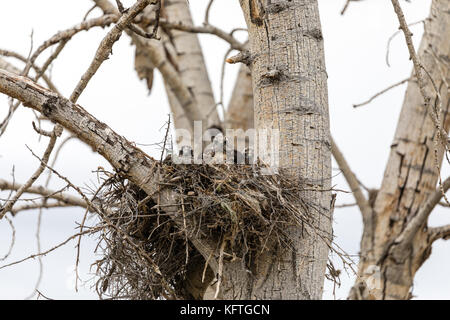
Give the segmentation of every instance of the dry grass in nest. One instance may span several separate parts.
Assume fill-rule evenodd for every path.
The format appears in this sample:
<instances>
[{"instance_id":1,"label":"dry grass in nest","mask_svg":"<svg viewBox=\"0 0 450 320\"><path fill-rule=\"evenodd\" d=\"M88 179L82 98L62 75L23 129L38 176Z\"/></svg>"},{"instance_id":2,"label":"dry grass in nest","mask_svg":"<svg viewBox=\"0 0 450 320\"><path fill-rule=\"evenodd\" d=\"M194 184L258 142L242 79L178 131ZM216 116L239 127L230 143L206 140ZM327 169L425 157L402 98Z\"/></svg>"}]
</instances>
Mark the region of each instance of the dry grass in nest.
<instances>
[{"instance_id":1,"label":"dry grass in nest","mask_svg":"<svg viewBox=\"0 0 450 320\"><path fill-rule=\"evenodd\" d=\"M244 268L251 272L255 270L258 258L262 253L276 255L280 253L280 248L289 248L291 242L286 231L290 226L302 227L307 230L311 228L309 211L306 204L299 199L303 191L298 182L279 175L260 175L258 166L238 165L176 165L169 161L164 161L160 168L162 187L174 189L180 196L178 214L183 214L190 223L185 227L179 227L173 221L155 201L151 200L142 205L147 194L128 181L115 176L106 183L98 197L103 206L109 209L108 219L110 223L102 232L99 245L104 251L104 258L97 262L99 280L97 284L97 290L100 295L116 299L138 299L191 298L183 289L188 265L191 259L200 255L187 239L194 235L200 235L220 244L224 239L228 239L226 250L228 260L240 259Z\"/></svg>"}]
</instances>

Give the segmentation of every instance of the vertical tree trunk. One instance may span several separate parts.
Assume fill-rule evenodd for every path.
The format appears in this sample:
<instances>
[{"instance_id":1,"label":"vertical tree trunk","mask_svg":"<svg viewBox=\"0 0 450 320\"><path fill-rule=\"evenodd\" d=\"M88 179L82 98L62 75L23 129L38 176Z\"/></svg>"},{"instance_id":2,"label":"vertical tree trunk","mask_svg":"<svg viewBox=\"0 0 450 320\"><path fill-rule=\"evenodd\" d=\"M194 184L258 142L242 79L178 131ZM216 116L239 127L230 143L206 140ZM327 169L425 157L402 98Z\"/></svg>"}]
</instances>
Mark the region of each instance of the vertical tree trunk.
<instances>
[{"instance_id":1,"label":"vertical tree trunk","mask_svg":"<svg viewBox=\"0 0 450 320\"><path fill-rule=\"evenodd\" d=\"M426 222L411 241L397 242L407 224L415 217L427 198L435 189L438 179L439 171L436 164L441 164L445 148L439 141L436 145L436 128L430 116L431 111L424 108L423 99L416 82L410 81L408 87L391 150L383 181L374 205L374 210L370 225L366 225L361 246L361 257L357 281L350 295L350 299L406 299L410 297L410 291L416 271L420 268L431 252L431 242L428 236ZM442 126L446 131L450 126L448 89L446 82L450 77L450 69L448 65L450 50L450 2L446 0L434 0L430 15L426 22L425 31L419 52L420 60L440 90L443 112L441 116L443 122ZM438 107L439 101L430 81L427 88L429 96L434 97L432 108ZM367 285L371 277L376 277L371 287Z\"/></svg>"},{"instance_id":2,"label":"vertical tree trunk","mask_svg":"<svg viewBox=\"0 0 450 320\"><path fill-rule=\"evenodd\" d=\"M250 65L253 82L255 121L255 129L276 129L280 131L279 160L280 171L295 178L309 190L300 195L306 199L312 208L316 226L323 230L322 238L331 239L330 194L331 175L330 142L326 76L321 28L317 3L315 0L271 1L241 0L241 5L248 25L250 42ZM293 240L293 250L284 250L282 259L273 259L267 256L261 258L256 274L252 275L243 269L240 262L224 264L224 268L222 297L228 299L320 299L322 295L325 270L328 256L328 245L315 232L307 233L297 228L292 228L288 231Z\"/></svg>"},{"instance_id":3,"label":"vertical tree trunk","mask_svg":"<svg viewBox=\"0 0 450 320\"><path fill-rule=\"evenodd\" d=\"M176 55L173 59L177 66L181 78L192 94L200 111L205 118L207 127L214 126L218 126L220 122L211 85L206 67L204 58L197 34L176 30L166 30L165 42L168 41L172 44ZM164 0L164 11L170 21L176 22L188 26L193 26L193 23L188 2L184 0Z\"/></svg>"},{"instance_id":4,"label":"vertical tree trunk","mask_svg":"<svg viewBox=\"0 0 450 320\"><path fill-rule=\"evenodd\" d=\"M241 129L244 131L254 128L253 93L251 73L249 69L246 65L241 65L235 85L225 118L225 127L228 129Z\"/></svg>"}]
</instances>

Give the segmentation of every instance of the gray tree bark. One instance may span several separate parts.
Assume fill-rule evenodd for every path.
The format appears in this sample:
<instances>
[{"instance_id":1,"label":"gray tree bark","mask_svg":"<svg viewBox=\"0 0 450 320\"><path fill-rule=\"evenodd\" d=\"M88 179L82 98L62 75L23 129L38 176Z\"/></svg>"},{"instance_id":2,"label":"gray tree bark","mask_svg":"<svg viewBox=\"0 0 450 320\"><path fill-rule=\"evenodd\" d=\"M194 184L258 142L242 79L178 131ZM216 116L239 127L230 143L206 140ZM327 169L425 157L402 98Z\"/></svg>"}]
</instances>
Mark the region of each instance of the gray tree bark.
<instances>
[{"instance_id":1,"label":"gray tree bark","mask_svg":"<svg viewBox=\"0 0 450 320\"><path fill-rule=\"evenodd\" d=\"M253 84L255 123L255 129L277 129L280 133L280 144L278 153L280 170L296 179L312 191L305 191L302 195L314 209L315 226L324 231L320 236L316 233L304 233L295 227L288 231L293 240L293 249L284 251L281 260L266 256L262 257L256 274L252 275L245 271L239 263L224 264L224 279L222 297L228 299L320 299L322 295L325 269L328 258L328 245L321 237L329 240L331 236L330 202L331 164L330 142L326 77L322 36L317 1L268 1L240 0L249 31L250 49L250 66Z\"/></svg>"}]
</instances>

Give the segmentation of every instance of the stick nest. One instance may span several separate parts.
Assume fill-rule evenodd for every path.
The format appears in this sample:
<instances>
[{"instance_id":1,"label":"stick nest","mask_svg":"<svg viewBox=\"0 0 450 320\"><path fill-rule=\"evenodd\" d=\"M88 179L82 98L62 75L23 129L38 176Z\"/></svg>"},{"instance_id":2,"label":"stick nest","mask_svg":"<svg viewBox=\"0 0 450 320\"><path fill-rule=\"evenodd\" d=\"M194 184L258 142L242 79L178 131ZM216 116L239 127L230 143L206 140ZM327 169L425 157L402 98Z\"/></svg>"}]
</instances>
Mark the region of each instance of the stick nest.
<instances>
[{"instance_id":1,"label":"stick nest","mask_svg":"<svg viewBox=\"0 0 450 320\"><path fill-rule=\"evenodd\" d=\"M103 208L108 208L101 221L105 226L100 236L99 245L103 250L103 258L96 262L99 279L96 285L99 296L115 299L150 299L193 298L185 288L190 266L201 264L198 273L203 271L203 277L211 272L203 258L188 239L198 237L218 245L213 258L219 257L219 247L226 241L223 252L223 263L239 260L248 272L256 272L261 254L279 256L281 251L292 246L287 230L293 226L302 228L308 232L311 228L310 210L300 198L304 191L297 181L293 181L279 174L267 175L260 174L261 166L237 165L175 165L169 159L159 166L161 190L172 189L178 196L178 203L169 210L158 204L158 195L150 197L133 183L116 175L107 180L97 197ZM182 224L174 222L173 216L182 217Z\"/></svg>"}]
</instances>

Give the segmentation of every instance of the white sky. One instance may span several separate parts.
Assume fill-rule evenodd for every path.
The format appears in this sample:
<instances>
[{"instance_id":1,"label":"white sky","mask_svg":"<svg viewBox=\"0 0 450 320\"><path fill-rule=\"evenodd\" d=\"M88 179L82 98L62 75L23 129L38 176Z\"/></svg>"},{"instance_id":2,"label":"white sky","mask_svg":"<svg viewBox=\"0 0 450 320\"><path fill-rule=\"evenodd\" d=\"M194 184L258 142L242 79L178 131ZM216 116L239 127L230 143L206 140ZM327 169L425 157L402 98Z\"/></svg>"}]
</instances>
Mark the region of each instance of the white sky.
<instances>
[{"instance_id":1,"label":"white sky","mask_svg":"<svg viewBox=\"0 0 450 320\"><path fill-rule=\"evenodd\" d=\"M319 0L326 52L332 132L354 171L366 186L376 187L380 185L404 94L405 86L395 89L376 100L372 104L356 110L351 105L363 101L385 87L409 76L411 68L403 38L399 36L392 41L390 58L391 68L387 67L385 60L387 39L397 30L398 24L389 1L372 0L351 4L345 16L339 15L345 0ZM134 51L126 35L113 48L113 56L103 64L79 100L82 106L99 119L130 140L142 144L150 144L162 141L164 133L162 129L169 113L165 93L160 76L156 74L153 91L149 97L144 83L138 80L133 67ZM33 40L35 48L58 30L66 29L79 22L92 4L90 0L3 0L0 11L0 48L14 50L26 56L30 46L30 32L34 30ZM39 141L30 124L34 116L30 110L20 107L0 142L0 178L11 180L13 165L16 181L24 182L39 165L25 145L40 153L45 149L46 140ZM52 68L52 79L65 97L70 94L92 59L99 43L108 30L95 29L75 36ZM47 296L58 299L96 299L96 294L88 286L75 292L73 288L73 267L76 259L75 242L70 242L67 246L44 257L44 277L40 289ZM431 257L417 274L413 293L420 299L450 299L449 242L440 241L434 245ZM96 175L91 172L99 166L110 167L105 161L79 142L73 140L64 148L55 168L79 186L96 185ZM23 299L31 293L38 275L38 262L33 260L0 271L0 299ZM57 209L44 212L41 233L42 249L48 249L64 240L73 233L84 212L77 209ZM351 254L357 254L361 233L361 216L355 207L335 211L335 232L338 244ZM23 258L36 252L36 211L26 211L13 218L16 229L16 246L7 263ZM202 35L201 40L217 100L219 93L221 61L227 49L226 43L212 36ZM226 30L245 26L237 0L215 0L209 21ZM431 0L416 0L402 3L408 22L420 21L428 15ZM94 253L95 239L83 238L80 271L83 280L90 280L89 267L98 257ZM5 220L0 222L0 258L7 250L11 233ZM206 0L189 0L197 25L202 23ZM238 66L227 66L225 81L226 98L230 97ZM431 218L432 225L450 224L450 215L442 209L436 209ZM343 285L335 291L338 299L346 298L354 277L342 275ZM7 98L0 96L0 119L5 116L8 108ZM415 45L419 43L422 32L421 24L413 27ZM338 194L338 203L353 203L352 195ZM324 298L332 300L332 284L327 282ZM158 156L158 149L150 146L141 147L152 156ZM349 188L339 175L334 182L341 189ZM54 178L52 188L57 189L65 184ZM122 1L128 6L135 1ZM91 16L99 15L99 11L94 11ZM36 184L42 184L44 180L40 178ZM8 195L0 192L2 199Z\"/></svg>"}]
</instances>

